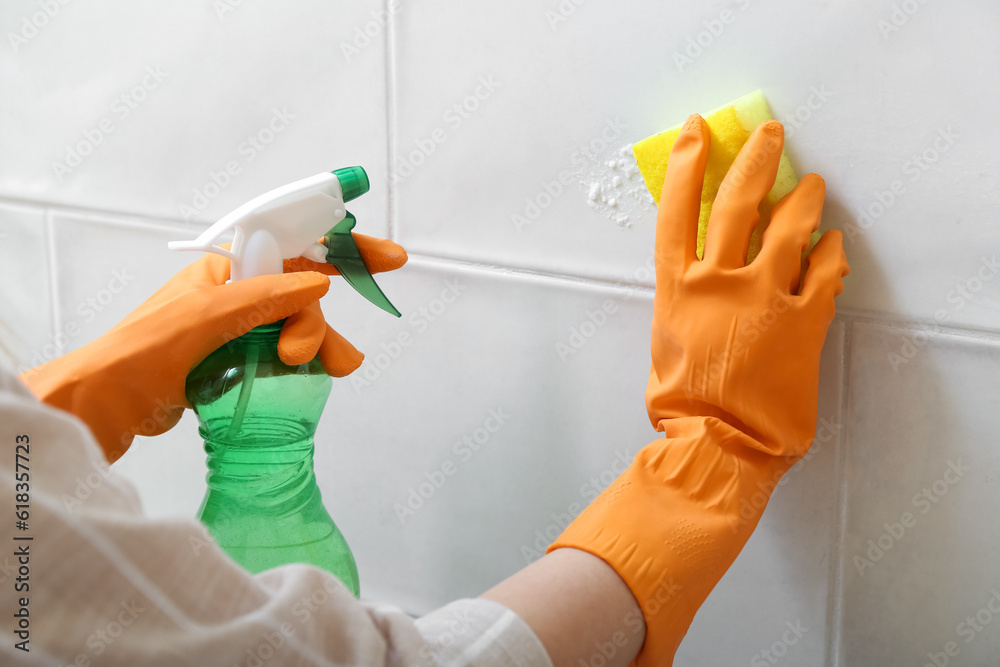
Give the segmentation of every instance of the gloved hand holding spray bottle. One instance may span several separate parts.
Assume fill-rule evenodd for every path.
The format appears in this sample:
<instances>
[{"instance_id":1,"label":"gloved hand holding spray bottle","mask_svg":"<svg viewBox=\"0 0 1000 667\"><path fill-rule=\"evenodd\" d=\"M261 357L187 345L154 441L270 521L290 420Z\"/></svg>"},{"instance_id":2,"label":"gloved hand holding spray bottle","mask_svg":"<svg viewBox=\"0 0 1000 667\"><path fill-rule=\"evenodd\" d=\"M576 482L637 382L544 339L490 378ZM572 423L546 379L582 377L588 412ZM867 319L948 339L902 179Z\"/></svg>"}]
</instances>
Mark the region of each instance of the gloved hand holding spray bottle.
<instances>
[{"instance_id":1,"label":"gloved hand holding spray bottle","mask_svg":"<svg viewBox=\"0 0 1000 667\"><path fill-rule=\"evenodd\" d=\"M214 351L188 374L185 395L197 414L208 457L208 488L198 516L230 556L253 574L289 562L309 563L325 569L339 577L356 596L360 593L356 563L346 541L323 505L313 470L313 436L333 384L317 358L299 366L288 366L279 359L277 345L284 320L257 327ZM401 316L372 278L351 233L357 221L344 205L370 190L367 175L361 167L350 167L312 176L261 195L222 218L193 241L170 242L169 248L217 253L231 259L231 281L284 272L283 260L301 257L333 265L358 292L388 313ZM216 245L229 230L236 230L231 250Z\"/></svg>"}]
</instances>

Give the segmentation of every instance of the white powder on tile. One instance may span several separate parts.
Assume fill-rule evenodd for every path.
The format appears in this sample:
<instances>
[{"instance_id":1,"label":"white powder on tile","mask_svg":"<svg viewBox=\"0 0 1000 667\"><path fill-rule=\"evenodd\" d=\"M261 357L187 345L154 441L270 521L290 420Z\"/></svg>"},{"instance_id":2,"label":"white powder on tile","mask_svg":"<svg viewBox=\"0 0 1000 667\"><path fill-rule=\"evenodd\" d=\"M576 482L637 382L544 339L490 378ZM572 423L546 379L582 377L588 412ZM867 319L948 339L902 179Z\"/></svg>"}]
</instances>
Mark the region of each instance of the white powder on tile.
<instances>
[{"instance_id":1,"label":"white powder on tile","mask_svg":"<svg viewBox=\"0 0 1000 667\"><path fill-rule=\"evenodd\" d=\"M604 153L582 162L576 169L576 175L582 188L587 192L588 204L591 208L606 215L609 220L623 229L631 228L634 223L646 219L655 220L656 206L644 183L635 161L631 144L620 147L610 147Z\"/></svg>"}]
</instances>

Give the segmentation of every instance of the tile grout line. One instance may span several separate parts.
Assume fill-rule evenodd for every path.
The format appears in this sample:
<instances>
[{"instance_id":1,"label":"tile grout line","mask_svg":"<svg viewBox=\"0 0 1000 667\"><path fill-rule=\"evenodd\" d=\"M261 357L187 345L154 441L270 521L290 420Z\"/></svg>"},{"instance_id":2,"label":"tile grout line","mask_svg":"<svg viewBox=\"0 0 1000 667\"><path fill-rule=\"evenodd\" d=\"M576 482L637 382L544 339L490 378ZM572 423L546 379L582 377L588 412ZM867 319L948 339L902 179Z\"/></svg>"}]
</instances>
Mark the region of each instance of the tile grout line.
<instances>
[{"instance_id":1,"label":"tile grout line","mask_svg":"<svg viewBox=\"0 0 1000 667\"><path fill-rule=\"evenodd\" d=\"M465 260L452 257L415 252L408 252L408 256L428 264L450 265L454 267L480 271L486 273L534 278L577 285L583 285L608 290L618 290L627 289L652 295L654 290L649 286L634 283L618 282L606 279L594 278L570 274L553 273L520 267L514 267L473 260Z\"/></svg>"},{"instance_id":2,"label":"tile grout line","mask_svg":"<svg viewBox=\"0 0 1000 667\"><path fill-rule=\"evenodd\" d=\"M89 216L105 218L107 222L149 228L176 228L180 226L208 227L211 223L191 222L184 222L175 218L163 217L117 210L87 207L78 205L53 203L37 200L24 199L0 196L0 204L40 209L47 215L65 214L81 216Z\"/></svg>"},{"instance_id":3,"label":"tile grout line","mask_svg":"<svg viewBox=\"0 0 1000 667\"><path fill-rule=\"evenodd\" d=\"M837 491L836 504L836 514L834 522L834 555L830 563L830 586L832 593L828 606L828 647L827 654L829 667L841 667L841 659L843 612L845 548L848 497L847 488L847 476L850 442L849 409L850 375L854 322L848 318L844 325L842 372L840 392L840 411L841 436L839 440L839 454L836 464Z\"/></svg>"},{"instance_id":4,"label":"tile grout line","mask_svg":"<svg viewBox=\"0 0 1000 667\"><path fill-rule=\"evenodd\" d=\"M448 264L488 272L537 278L610 290L632 290L653 296L654 288L644 284L560 273L554 273L533 269L505 266L472 260L465 260L447 256L409 251L408 255L419 260L429 260L433 263ZM909 320L899 320L888 317L881 317L847 309L838 308L834 319L841 321L871 325L902 330L909 330L943 334L1000 342L1000 331L985 330L968 327L950 327Z\"/></svg>"},{"instance_id":5,"label":"tile grout line","mask_svg":"<svg viewBox=\"0 0 1000 667\"><path fill-rule=\"evenodd\" d=\"M408 253L412 257L431 260L443 264L451 264L484 271L545 279L608 290L630 290L653 295L654 288L644 284L567 274L546 272L539 270L505 266L424 253ZM1000 331L955 326L951 327L911 320L904 320L864 313L860 311L838 308L834 319L839 321L871 325L900 330L949 335L994 342L1000 342Z\"/></svg>"},{"instance_id":6,"label":"tile grout line","mask_svg":"<svg viewBox=\"0 0 1000 667\"><path fill-rule=\"evenodd\" d=\"M59 307L58 273L59 269L56 259L54 214L51 209L46 208L44 212L47 253L49 266L48 275L50 282L49 288L50 312L52 319L52 329L50 333L53 341L57 341L63 326L61 311Z\"/></svg>"},{"instance_id":7,"label":"tile grout line","mask_svg":"<svg viewBox=\"0 0 1000 667\"><path fill-rule=\"evenodd\" d=\"M486 262L418 252L408 252L410 258L463 267L490 273L545 279L574 285L614 291L631 290L652 296L654 287L636 283L500 265ZM136 228L155 229L159 231L173 231L184 225L204 228L208 223L181 222L177 219L96 208L85 207L0 196L0 203L43 210L48 220L58 213L103 217L103 222ZM956 336L993 342L1000 342L1000 331L967 327L952 327L910 320L905 320L851 309L838 308L835 320L895 329ZM394 234L395 192L390 183L388 190L388 223L391 239Z\"/></svg>"},{"instance_id":8,"label":"tile grout line","mask_svg":"<svg viewBox=\"0 0 1000 667\"><path fill-rule=\"evenodd\" d=\"M912 320L902 320L887 316L880 316L846 308L847 309L838 309L837 318L846 321L850 321L856 324L875 326L905 331L934 334L949 335L994 342L1000 342L1000 331L977 328L970 326L947 326Z\"/></svg>"},{"instance_id":9,"label":"tile grout line","mask_svg":"<svg viewBox=\"0 0 1000 667\"><path fill-rule=\"evenodd\" d=\"M387 17L386 28L385 60L386 144L387 232L387 239L395 241L397 236L395 217L396 208L395 203L396 189L392 177L393 170L392 161L395 148L395 112L394 108L395 98L395 18L391 11L390 5L395 0L385 0L385 9Z\"/></svg>"}]
</instances>

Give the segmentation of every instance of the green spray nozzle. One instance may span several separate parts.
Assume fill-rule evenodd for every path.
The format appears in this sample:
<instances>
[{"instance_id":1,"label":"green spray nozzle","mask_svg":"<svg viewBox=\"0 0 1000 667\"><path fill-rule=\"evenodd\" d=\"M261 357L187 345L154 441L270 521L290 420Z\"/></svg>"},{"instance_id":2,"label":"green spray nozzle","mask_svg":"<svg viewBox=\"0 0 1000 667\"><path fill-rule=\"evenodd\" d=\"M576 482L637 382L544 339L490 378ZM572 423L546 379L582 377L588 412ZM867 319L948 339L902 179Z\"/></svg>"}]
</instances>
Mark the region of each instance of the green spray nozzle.
<instances>
[{"instance_id":1,"label":"green spray nozzle","mask_svg":"<svg viewBox=\"0 0 1000 667\"><path fill-rule=\"evenodd\" d=\"M346 212L345 218L324 235L324 243L327 248L326 261L335 267L350 285L370 302L397 317L402 316L378 286L363 260L352 233L357 221L353 214ZM333 171L341 185L344 202L350 201L369 191L368 176L362 167L350 167Z\"/></svg>"},{"instance_id":2,"label":"green spray nozzle","mask_svg":"<svg viewBox=\"0 0 1000 667\"><path fill-rule=\"evenodd\" d=\"M341 187L342 193L342 198L345 203L353 200L368 192L370 188L369 180L364 169L358 166L333 170L331 173L335 175Z\"/></svg>"}]
</instances>

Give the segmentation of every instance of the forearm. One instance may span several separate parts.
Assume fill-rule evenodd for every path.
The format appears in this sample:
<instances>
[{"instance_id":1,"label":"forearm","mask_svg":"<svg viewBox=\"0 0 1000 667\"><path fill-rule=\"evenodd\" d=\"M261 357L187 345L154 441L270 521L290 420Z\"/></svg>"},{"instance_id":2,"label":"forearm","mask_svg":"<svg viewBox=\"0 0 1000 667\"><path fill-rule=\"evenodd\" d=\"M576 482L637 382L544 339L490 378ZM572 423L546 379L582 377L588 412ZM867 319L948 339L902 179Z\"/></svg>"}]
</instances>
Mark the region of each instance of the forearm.
<instances>
[{"instance_id":1,"label":"forearm","mask_svg":"<svg viewBox=\"0 0 1000 667\"><path fill-rule=\"evenodd\" d=\"M481 597L500 603L518 614L532 629L543 644L556 667L598 663L612 667L629 665L643 644L646 629L641 610L627 585L611 567L598 557L571 547L553 551L484 593ZM591 662L595 656L601 656L602 660Z\"/></svg>"},{"instance_id":2,"label":"forearm","mask_svg":"<svg viewBox=\"0 0 1000 667\"><path fill-rule=\"evenodd\" d=\"M14 521L0 528L0 537L8 544L40 544L58 548L30 550L30 565L44 575L31 581L31 655L45 655L45 664L141 665L145 667L265 664L269 667L349 665L372 667L424 667L454 663L460 655L473 665L545 665L545 652L528 627L496 604L481 600L459 600L416 620L386 604L362 604L333 576L309 565L291 565L252 575L233 562L194 519L146 519L135 488L109 469L79 421L39 403L0 366L0 440L9 444L8 454L0 462L0 503L13 508L16 492L14 444L29 458L32 506L30 522L37 542L12 543ZM0 665L23 664L23 652L15 648L15 640L0 645ZM16 599L0 595L0 612L10 619L18 608ZM108 636L113 625L125 631Z\"/></svg>"}]
</instances>

